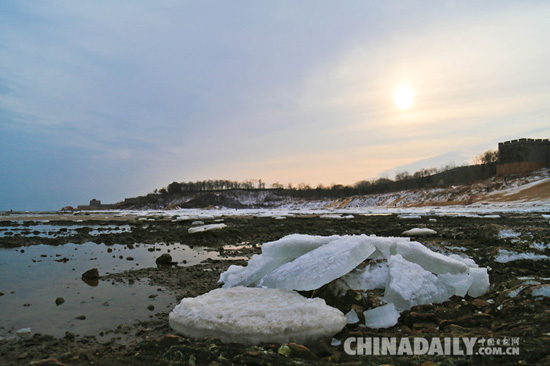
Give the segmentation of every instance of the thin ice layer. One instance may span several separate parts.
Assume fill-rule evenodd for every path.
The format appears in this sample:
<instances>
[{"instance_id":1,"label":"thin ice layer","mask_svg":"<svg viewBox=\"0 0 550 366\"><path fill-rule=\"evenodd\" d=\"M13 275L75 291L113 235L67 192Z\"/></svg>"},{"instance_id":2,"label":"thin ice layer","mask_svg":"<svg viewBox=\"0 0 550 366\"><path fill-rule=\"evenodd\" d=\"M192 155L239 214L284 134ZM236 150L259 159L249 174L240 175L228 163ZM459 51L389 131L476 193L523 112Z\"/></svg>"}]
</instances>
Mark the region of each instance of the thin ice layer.
<instances>
[{"instance_id":1,"label":"thin ice layer","mask_svg":"<svg viewBox=\"0 0 550 366\"><path fill-rule=\"evenodd\" d=\"M389 261L389 274L390 278L385 290L384 300L389 303L393 303L398 310L406 310L415 305L433 303L440 303L449 299L456 291L454 287L450 286L433 274L423 269L420 265L408 261L398 254L391 257Z\"/></svg>"},{"instance_id":2,"label":"thin ice layer","mask_svg":"<svg viewBox=\"0 0 550 366\"><path fill-rule=\"evenodd\" d=\"M313 290L318 288L329 282L346 274L366 259L374 252L376 248L368 239L366 235L359 236L344 236L320 247L301 256L289 263L283 265L274 270L261 281L260 285L273 288L281 288L291 290Z\"/></svg>"},{"instance_id":3,"label":"thin ice layer","mask_svg":"<svg viewBox=\"0 0 550 366\"><path fill-rule=\"evenodd\" d=\"M261 342L278 342L282 343L295 342L301 344L312 342L320 338L329 339L344 328L346 324L346 318L339 310L326 305L325 301L318 298L308 299L294 292L277 289L235 287L228 289L217 289L203 295L193 298L184 298L169 315L170 326L177 332L192 337L213 337L218 338L225 342L235 342L247 344L257 344Z\"/></svg>"}]
</instances>

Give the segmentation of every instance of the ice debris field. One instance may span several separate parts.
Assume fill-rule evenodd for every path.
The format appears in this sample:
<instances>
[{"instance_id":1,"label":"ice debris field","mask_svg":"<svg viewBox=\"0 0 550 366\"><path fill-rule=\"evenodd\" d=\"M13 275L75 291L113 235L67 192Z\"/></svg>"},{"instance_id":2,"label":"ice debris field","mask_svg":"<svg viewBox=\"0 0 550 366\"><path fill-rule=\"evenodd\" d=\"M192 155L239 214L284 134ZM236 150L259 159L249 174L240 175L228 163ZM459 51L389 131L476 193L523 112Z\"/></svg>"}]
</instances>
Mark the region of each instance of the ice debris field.
<instances>
[{"instance_id":1,"label":"ice debris field","mask_svg":"<svg viewBox=\"0 0 550 366\"><path fill-rule=\"evenodd\" d=\"M471 259L454 254L446 255L432 251L423 245L404 237L380 237L363 235L343 236L317 236L293 234L273 242L263 243L262 254L254 255L245 266L231 265L220 277L221 288L195 298L184 298L169 315L170 326L177 332L194 337L212 336L226 341L254 344L262 342L308 342L320 338L330 338L343 329L346 324L359 321L353 309L344 315L340 310L327 306L323 298L307 299L295 291L316 290L328 284L336 296L345 294L348 289L359 291L383 289L385 305L363 312L366 326L373 328L387 328L396 324L401 311L407 310L416 305L443 302L454 296L480 296L489 290L489 279L487 268L481 268Z\"/></svg>"}]
</instances>

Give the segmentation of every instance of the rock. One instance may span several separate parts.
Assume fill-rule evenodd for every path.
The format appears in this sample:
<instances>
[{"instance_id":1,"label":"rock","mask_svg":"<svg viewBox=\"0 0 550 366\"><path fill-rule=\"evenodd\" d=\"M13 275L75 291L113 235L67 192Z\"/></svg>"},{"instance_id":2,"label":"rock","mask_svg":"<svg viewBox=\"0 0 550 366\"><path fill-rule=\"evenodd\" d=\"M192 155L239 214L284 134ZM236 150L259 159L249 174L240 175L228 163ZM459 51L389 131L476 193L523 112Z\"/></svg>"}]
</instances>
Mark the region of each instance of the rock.
<instances>
[{"instance_id":1,"label":"rock","mask_svg":"<svg viewBox=\"0 0 550 366\"><path fill-rule=\"evenodd\" d=\"M168 265L172 264L172 257L170 254L164 253L155 260L155 263L158 265Z\"/></svg>"},{"instance_id":2,"label":"rock","mask_svg":"<svg viewBox=\"0 0 550 366\"><path fill-rule=\"evenodd\" d=\"M82 279L84 280L99 279L100 277L97 268L93 268L87 271L82 274Z\"/></svg>"},{"instance_id":3,"label":"rock","mask_svg":"<svg viewBox=\"0 0 550 366\"><path fill-rule=\"evenodd\" d=\"M149 305L148 307L147 305L147 309L150 311L153 311L154 310L154 306L153 305Z\"/></svg>"},{"instance_id":4,"label":"rock","mask_svg":"<svg viewBox=\"0 0 550 366\"><path fill-rule=\"evenodd\" d=\"M20 337L21 338L29 338L31 335L31 328L22 328L16 331L16 335Z\"/></svg>"},{"instance_id":5,"label":"rock","mask_svg":"<svg viewBox=\"0 0 550 366\"><path fill-rule=\"evenodd\" d=\"M126 259L126 260L131 261L135 260L134 259L133 257L128 256Z\"/></svg>"},{"instance_id":6,"label":"rock","mask_svg":"<svg viewBox=\"0 0 550 366\"><path fill-rule=\"evenodd\" d=\"M57 306L58 306L64 303L65 302L64 298L60 297L58 297L58 299L57 297L55 301L56 305Z\"/></svg>"},{"instance_id":7,"label":"rock","mask_svg":"<svg viewBox=\"0 0 550 366\"><path fill-rule=\"evenodd\" d=\"M78 316L74 319L82 320L85 320L86 318L86 316L82 315Z\"/></svg>"}]
</instances>

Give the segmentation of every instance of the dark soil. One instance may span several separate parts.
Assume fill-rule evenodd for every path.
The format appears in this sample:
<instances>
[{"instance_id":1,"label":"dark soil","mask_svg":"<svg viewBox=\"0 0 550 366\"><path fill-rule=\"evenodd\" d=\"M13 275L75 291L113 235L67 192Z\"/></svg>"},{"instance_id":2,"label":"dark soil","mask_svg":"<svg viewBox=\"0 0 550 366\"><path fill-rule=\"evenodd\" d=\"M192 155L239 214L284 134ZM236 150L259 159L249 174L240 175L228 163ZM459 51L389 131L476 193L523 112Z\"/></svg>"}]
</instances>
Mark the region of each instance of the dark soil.
<instances>
[{"instance_id":1,"label":"dark soil","mask_svg":"<svg viewBox=\"0 0 550 366\"><path fill-rule=\"evenodd\" d=\"M305 346L299 345L263 344L256 346L223 343L215 339L191 339L176 334L169 328L167 312L157 312L152 320L118 326L99 337L80 337L69 333L63 338L35 334L31 339L0 339L0 365L27 365L39 360L44 365L64 364L69 365L213 365L247 364L256 365L344 364L351 365L495 365L550 365L550 298L532 296L531 291L550 282L550 261L521 260L502 264L492 260L499 249L550 255L550 249L539 251L528 247L533 243L550 243L550 224L538 214L502 214L500 218L476 218L445 216L424 216L420 219L403 219L396 216L357 216L351 220L321 219L315 216L290 217L284 220L251 217L225 218L226 229L188 235L191 221L175 222L162 218L145 222L129 219L105 220L100 224L119 225L131 223L132 232L91 236L84 230L73 236L52 238L3 237L0 241L1 247L17 247L38 244L55 244L92 242L111 244L156 243L181 243L211 247L226 256L250 256L261 251L258 245L294 233L318 235L373 234L380 236L400 236L403 231L415 227L428 227L437 231L438 235L415 239L435 250L467 254L483 267L490 267L491 290L480 298L456 297L442 304L416 306L402 314L397 325L388 329L376 330L349 324L336 338L343 341L348 337L452 337L519 338L520 356L414 356L351 356L346 354L342 346L332 346L324 340ZM219 274L231 264L246 264L243 260L211 260L198 265L187 267L164 265L103 276L99 280L130 281L149 278L153 284L173 293L177 299L197 296L218 287ZM303 295L323 297L330 304L347 313L353 306L361 318L364 310L377 306L379 293L375 291L366 295L349 291L345 296L337 298L325 288ZM510 229L522 234L519 238L501 239L496 235L500 229ZM224 245L237 245L242 243L253 244L239 251L222 250ZM48 225L76 225L72 218L50 221ZM538 282L525 285L519 277L529 277ZM511 291L518 290L522 285L524 289L515 297L509 297ZM83 221L77 225L96 225L99 221Z\"/></svg>"}]
</instances>

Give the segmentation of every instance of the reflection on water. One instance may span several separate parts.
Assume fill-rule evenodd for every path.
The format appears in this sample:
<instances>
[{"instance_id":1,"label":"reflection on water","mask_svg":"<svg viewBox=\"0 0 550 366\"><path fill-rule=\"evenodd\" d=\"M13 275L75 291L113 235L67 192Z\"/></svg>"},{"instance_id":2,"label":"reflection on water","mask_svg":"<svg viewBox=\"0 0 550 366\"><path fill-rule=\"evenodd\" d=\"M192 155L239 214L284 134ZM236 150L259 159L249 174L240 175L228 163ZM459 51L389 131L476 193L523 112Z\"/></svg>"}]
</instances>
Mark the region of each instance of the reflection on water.
<instances>
[{"instance_id":1,"label":"reflection on water","mask_svg":"<svg viewBox=\"0 0 550 366\"><path fill-rule=\"evenodd\" d=\"M107 329L113 329L122 323L128 324L147 319L152 312L146 308L153 304L155 312L168 311L175 306L175 298L156 287L152 287L147 280L136 281L130 284L118 283L104 280L86 283L81 279L83 273L92 268L97 268L100 276L110 273L155 266L155 259L163 253L168 253L181 265L190 265L197 264L208 258L218 258L218 252L206 251L202 248L191 248L182 244L130 245L110 245L86 243L78 245L70 244L59 246L38 245L14 249L0 249L0 301L0 336L13 336L17 329L29 327L35 333L63 336L66 331L82 335L93 335ZM61 304L56 306L56 299L61 297L65 301ZM76 319L83 315L86 319Z\"/></svg>"}]
</instances>

